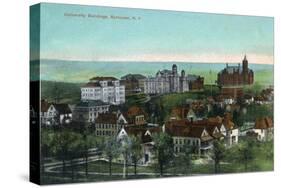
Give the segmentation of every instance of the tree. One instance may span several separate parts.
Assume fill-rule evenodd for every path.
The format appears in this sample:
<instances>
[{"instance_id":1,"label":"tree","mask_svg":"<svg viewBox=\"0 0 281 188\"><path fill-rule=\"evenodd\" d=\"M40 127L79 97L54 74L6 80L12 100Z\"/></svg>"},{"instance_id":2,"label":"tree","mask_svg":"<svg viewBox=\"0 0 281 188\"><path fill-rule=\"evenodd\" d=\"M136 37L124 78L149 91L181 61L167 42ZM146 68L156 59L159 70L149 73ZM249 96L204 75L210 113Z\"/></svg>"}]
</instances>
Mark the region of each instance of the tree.
<instances>
[{"instance_id":1,"label":"tree","mask_svg":"<svg viewBox=\"0 0 281 188\"><path fill-rule=\"evenodd\" d=\"M174 156L173 153L173 141L171 137L168 134L164 133L161 133L153 135L153 140L155 144L154 146L155 158L159 169L160 175L161 176L163 176L164 168L172 161Z\"/></svg>"},{"instance_id":2,"label":"tree","mask_svg":"<svg viewBox=\"0 0 281 188\"><path fill-rule=\"evenodd\" d=\"M132 136L131 139L131 156L132 162L134 165L134 174L137 175L137 163L142 159L143 153L142 149L141 142L140 138L135 136Z\"/></svg>"},{"instance_id":3,"label":"tree","mask_svg":"<svg viewBox=\"0 0 281 188\"><path fill-rule=\"evenodd\" d=\"M181 150L181 153L179 155L181 163L185 170L185 171L186 174L190 174L192 170L191 171L192 165L192 152L193 148L190 145L186 144L185 144Z\"/></svg>"},{"instance_id":4,"label":"tree","mask_svg":"<svg viewBox=\"0 0 281 188\"><path fill-rule=\"evenodd\" d=\"M212 156L211 156L214 161L214 169L215 173L219 173L220 171L220 163L225 156L225 150L226 152L225 146L223 141L215 140L213 143L213 147Z\"/></svg>"},{"instance_id":5,"label":"tree","mask_svg":"<svg viewBox=\"0 0 281 188\"><path fill-rule=\"evenodd\" d=\"M70 160L71 174L71 179L74 180L74 168L75 166L73 162L74 159L77 158L81 157L81 143L82 137L81 135L77 133L71 132L69 136L69 146L66 158L69 160Z\"/></svg>"},{"instance_id":6,"label":"tree","mask_svg":"<svg viewBox=\"0 0 281 188\"><path fill-rule=\"evenodd\" d=\"M246 139L248 140L241 141L239 145L238 146L238 158L240 162L244 164L244 168L247 173L248 169L248 164L253 160L254 156L254 140L250 139Z\"/></svg>"},{"instance_id":7,"label":"tree","mask_svg":"<svg viewBox=\"0 0 281 188\"><path fill-rule=\"evenodd\" d=\"M52 146L53 137L53 133L51 132L47 129L43 129L41 132L41 160L42 158L41 163L42 174L43 172L44 174L44 163L45 157L49 157L52 152L53 144Z\"/></svg>"},{"instance_id":8,"label":"tree","mask_svg":"<svg viewBox=\"0 0 281 188\"><path fill-rule=\"evenodd\" d=\"M72 179L74 174L73 167L73 158L77 156L80 147L79 146L79 140L81 140L81 135L78 134L70 131L71 130L62 130L64 131L57 132L54 136L53 142L52 143L54 147L54 151L57 159L62 160L63 166L62 170L63 174L64 175L65 175L66 163L67 160L71 160L72 175Z\"/></svg>"},{"instance_id":9,"label":"tree","mask_svg":"<svg viewBox=\"0 0 281 188\"><path fill-rule=\"evenodd\" d=\"M120 146L120 143L118 142L117 141L114 137L109 137L111 138L106 139L103 148L104 155L108 158L109 166L109 174L111 177L112 173L112 161L119 156L120 152L119 150Z\"/></svg>"},{"instance_id":10,"label":"tree","mask_svg":"<svg viewBox=\"0 0 281 188\"><path fill-rule=\"evenodd\" d=\"M81 141L82 156L83 156L85 163L84 162L85 168L85 174L88 178L88 165L89 149L91 149L93 147L97 146L97 143L94 137L90 135L88 131L84 131L82 140Z\"/></svg>"},{"instance_id":11,"label":"tree","mask_svg":"<svg viewBox=\"0 0 281 188\"><path fill-rule=\"evenodd\" d=\"M123 155L123 163L124 161L123 170L123 178L126 178L127 174L127 167L129 155L131 151L131 139L130 141L129 137L125 136L118 140L118 143L119 141L121 147L120 150L120 151Z\"/></svg>"}]
</instances>

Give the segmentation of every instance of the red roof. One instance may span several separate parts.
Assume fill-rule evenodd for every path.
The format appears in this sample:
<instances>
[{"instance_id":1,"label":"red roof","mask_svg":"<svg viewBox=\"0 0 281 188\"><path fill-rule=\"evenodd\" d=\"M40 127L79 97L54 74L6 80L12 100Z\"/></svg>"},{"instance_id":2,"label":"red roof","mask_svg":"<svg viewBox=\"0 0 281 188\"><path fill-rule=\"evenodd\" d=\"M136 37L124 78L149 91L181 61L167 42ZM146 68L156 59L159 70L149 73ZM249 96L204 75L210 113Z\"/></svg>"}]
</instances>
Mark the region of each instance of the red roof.
<instances>
[{"instance_id":1,"label":"red roof","mask_svg":"<svg viewBox=\"0 0 281 188\"><path fill-rule=\"evenodd\" d=\"M265 118L257 118L255 122L255 129L264 129L271 128L273 127L273 123L272 119L268 117L263 117Z\"/></svg>"}]
</instances>

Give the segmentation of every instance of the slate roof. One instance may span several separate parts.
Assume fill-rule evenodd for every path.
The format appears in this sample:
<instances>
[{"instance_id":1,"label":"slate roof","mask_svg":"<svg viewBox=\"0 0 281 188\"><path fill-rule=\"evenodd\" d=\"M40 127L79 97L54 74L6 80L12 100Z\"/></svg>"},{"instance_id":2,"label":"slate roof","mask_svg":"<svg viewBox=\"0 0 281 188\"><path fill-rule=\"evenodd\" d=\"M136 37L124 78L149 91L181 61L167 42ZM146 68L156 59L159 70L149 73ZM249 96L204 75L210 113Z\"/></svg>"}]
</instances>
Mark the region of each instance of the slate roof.
<instances>
[{"instance_id":1,"label":"slate roof","mask_svg":"<svg viewBox=\"0 0 281 188\"><path fill-rule=\"evenodd\" d=\"M146 115L145 111L140 107L136 106L131 106L133 107L130 107L126 113L126 116L130 117L129 118L140 115Z\"/></svg>"},{"instance_id":2,"label":"slate roof","mask_svg":"<svg viewBox=\"0 0 281 188\"><path fill-rule=\"evenodd\" d=\"M121 77L121 80L133 80L131 79L136 80L145 79L146 77L140 74L128 74L126 75Z\"/></svg>"},{"instance_id":3,"label":"slate roof","mask_svg":"<svg viewBox=\"0 0 281 188\"><path fill-rule=\"evenodd\" d=\"M91 81L93 80L100 81L112 81L119 80L117 78L113 77L103 77L97 76L99 77L93 77L89 80Z\"/></svg>"},{"instance_id":4,"label":"slate roof","mask_svg":"<svg viewBox=\"0 0 281 188\"><path fill-rule=\"evenodd\" d=\"M85 87L101 87L100 83L96 82L88 82L88 83L83 86Z\"/></svg>"},{"instance_id":5,"label":"slate roof","mask_svg":"<svg viewBox=\"0 0 281 188\"><path fill-rule=\"evenodd\" d=\"M144 134L148 131L152 134L156 133L160 133L161 131L161 127L141 127L129 126L124 128L125 130L129 136L132 135L140 138L143 144L144 143L152 142L152 138L151 135L147 134L146 135Z\"/></svg>"},{"instance_id":6,"label":"slate roof","mask_svg":"<svg viewBox=\"0 0 281 188\"><path fill-rule=\"evenodd\" d=\"M80 101L75 107L81 108L82 107L86 108L100 106L105 106L110 104L104 102L100 100L89 100L87 101Z\"/></svg>"},{"instance_id":7,"label":"slate roof","mask_svg":"<svg viewBox=\"0 0 281 188\"><path fill-rule=\"evenodd\" d=\"M67 114L72 113L71 109L70 109L68 104L52 104L56 110L56 112L57 110L59 114Z\"/></svg>"},{"instance_id":8,"label":"slate roof","mask_svg":"<svg viewBox=\"0 0 281 188\"><path fill-rule=\"evenodd\" d=\"M103 114L99 114L95 121L96 123L109 124L116 124L119 116L115 113L101 113Z\"/></svg>"}]
</instances>

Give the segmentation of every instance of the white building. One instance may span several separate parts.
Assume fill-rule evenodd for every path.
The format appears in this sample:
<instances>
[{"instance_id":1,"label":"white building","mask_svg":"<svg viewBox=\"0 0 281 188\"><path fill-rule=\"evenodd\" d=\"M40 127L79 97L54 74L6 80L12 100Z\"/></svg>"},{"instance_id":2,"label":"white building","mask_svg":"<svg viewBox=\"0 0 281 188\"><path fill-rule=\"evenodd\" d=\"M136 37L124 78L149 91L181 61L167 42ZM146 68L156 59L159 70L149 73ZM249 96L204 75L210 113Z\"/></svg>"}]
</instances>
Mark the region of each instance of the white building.
<instances>
[{"instance_id":1,"label":"white building","mask_svg":"<svg viewBox=\"0 0 281 188\"><path fill-rule=\"evenodd\" d=\"M81 100L100 100L104 102L116 105L121 104L125 102L125 86L120 84L119 80L113 77L93 77L87 84L81 87Z\"/></svg>"},{"instance_id":2,"label":"white building","mask_svg":"<svg viewBox=\"0 0 281 188\"><path fill-rule=\"evenodd\" d=\"M175 64L172 66L172 70L166 70L159 71L157 72L155 77L149 77L146 79L144 79L144 93L149 94L156 94L173 93L177 93L189 91L189 83L188 78L189 77L185 76L185 72L183 69L180 76L177 71L177 67Z\"/></svg>"}]
</instances>

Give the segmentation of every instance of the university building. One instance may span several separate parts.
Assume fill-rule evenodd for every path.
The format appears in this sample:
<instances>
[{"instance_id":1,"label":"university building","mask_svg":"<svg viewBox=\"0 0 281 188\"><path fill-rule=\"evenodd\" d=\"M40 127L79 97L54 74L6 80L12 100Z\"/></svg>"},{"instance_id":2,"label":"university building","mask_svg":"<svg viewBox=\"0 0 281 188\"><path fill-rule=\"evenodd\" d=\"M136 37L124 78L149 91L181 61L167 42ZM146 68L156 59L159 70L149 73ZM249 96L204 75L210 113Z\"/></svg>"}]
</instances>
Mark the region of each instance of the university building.
<instances>
[{"instance_id":1,"label":"university building","mask_svg":"<svg viewBox=\"0 0 281 188\"><path fill-rule=\"evenodd\" d=\"M239 63L237 66L229 66L227 63L225 68L218 73L217 79L217 83L221 88L221 94L225 96L231 96L235 98L237 97L241 97L243 94L243 89L242 91L243 86L253 84L254 80L254 74L253 70L249 69L248 66L248 61L245 54L243 61L242 62L242 67Z\"/></svg>"},{"instance_id":2,"label":"university building","mask_svg":"<svg viewBox=\"0 0 281 188\"><path fill-rule=\"evenodd\" d=\"M87 84L81 87L81 100L100 100L106 103L109 103L114 105L118 105L124 103L125 103L125 86L120 84L119 80L113 77L94 77L90 79L90 80Z\"/></svg>"},{"instance_id":3,"label":"university building","mask_svg":"<svg viewBox=\"0 0 281 188\"><path fill-rule=\"evenodd\" d=\"M188 78L185 74L185 70L182 70L180 76L178 73L177 69L177 65L173 64L172 69L173 70L166 70L168 69L162 70L157 72L155 77L149 77L144 80L144 93L149 94L158 94L173 93L177 93L189 91L189 85Z\"/></svg>"}]
</instances>

